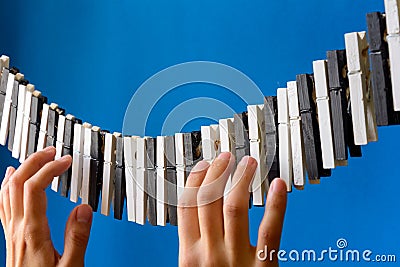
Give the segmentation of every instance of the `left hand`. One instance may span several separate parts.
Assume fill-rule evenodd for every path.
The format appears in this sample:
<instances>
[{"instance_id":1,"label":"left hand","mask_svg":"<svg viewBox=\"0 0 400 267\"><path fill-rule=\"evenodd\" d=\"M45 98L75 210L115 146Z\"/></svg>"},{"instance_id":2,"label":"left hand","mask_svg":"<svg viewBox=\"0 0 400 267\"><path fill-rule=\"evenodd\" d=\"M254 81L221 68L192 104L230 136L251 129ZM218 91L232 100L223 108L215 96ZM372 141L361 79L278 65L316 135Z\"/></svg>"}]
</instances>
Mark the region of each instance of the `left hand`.
<instances>
[{"instance_id":1,"label":"left hand","mask_svg":"<svg viewBox=\"0 0 400 267\"><path fill-rule=\"evenodd\" d=\"M55 154L55 147L50 147L31 155L16 171L13 167L8 168L1 186L0 195L0 217L6 239L7 255L6 267L17 266L41 267L46 266L83 266L85 253L89 237L92 220L92 211L89 205L80 205L72 211L67 222L65 233L64 253L62 257L55 249L51 240L50 231L46 215L47 202L45 190L55 177L60 175L68 169L71 164L71 156L65 156L58 160L54 160Z\"/></svg>"}]
</instances>

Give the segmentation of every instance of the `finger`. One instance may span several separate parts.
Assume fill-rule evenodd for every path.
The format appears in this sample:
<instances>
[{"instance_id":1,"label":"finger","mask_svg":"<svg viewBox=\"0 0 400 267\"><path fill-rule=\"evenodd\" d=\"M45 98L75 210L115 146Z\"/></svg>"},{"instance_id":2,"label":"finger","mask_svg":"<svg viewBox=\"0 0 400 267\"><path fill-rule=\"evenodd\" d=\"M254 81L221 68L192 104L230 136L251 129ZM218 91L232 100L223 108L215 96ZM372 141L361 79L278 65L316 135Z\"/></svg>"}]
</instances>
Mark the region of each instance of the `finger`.
<instances>
[{"instance_id":1,"label":"finger","mask_svg":"<svg viewBox=\"0 0 400 267\"><path fill-rule=\"evenodd\" d=\"M84 258L90 234L92 222L92 208L88 205L80 205L73 210L70 215L66 224L64 248L64 253L61 259L61 265L66 266L84 266Z\"/></svg>"},{"instance_id":2,"label":"finger","mask_svg":"<svg viewBox=\"0 0 400 267\"><path fill-rule=\"evenodd\" d=\"M2 182L1 187L2 188L7 184L11 175L15 172L15 168L11 166L8 166L6 170L5 175Z\"/></svg>"},{"instance_id":3,"label":"finger","mask_svg":"<svg viewBox=\"0 0 400 267\"><path fill-rule=\"evenodd\" d=\"M47 204L45 190L52 181L55 176L58 176L65 172L69 167L72 159L71 156L67 155L57 160L49 162L27 181L24 185L24 216L30 220L33 224L36 222L40 224L42 218L46 216L46 208Z\"/></svg>"},{"instance_id":4,"label":"finger","mask_svg":"<svg viewBox=\"0 0 400 267\"><path fill-rule=\"evenodd\" d=\"M208 162L204 161L200 161L193 169L190 174L187 180L184 191L179 201L178 210L178 232L181 245L185 246L189 246L189 244L192 244L200 238L200 233L198 217L197 202L197 194L200 187L206 175L207 171L210 166Z\"/></svg>"},{"instance_id":5,"label":"finger","mask_svg":"<svg viewBox=\"0 0 400 267\"><path fill-rule=\"evenodd\" d=\"M53 160L55 155L56 151L54 147L47 147L43 150L35 153L29 156L17 170L15 173L19 180L25 181L31 177L36 173L46 164L52 160Z\"/></svg>"},{"instance_id":6,"label":"finger","mask_svg":"<svg viewBox=\"0 0 400 267\"><path fill-rule=\"evenodd\" d=\"M53 159L54 159L55 151L54 147L49 147L44 150L33 154L15 171L14 175L10 178L8 182L9 186L10 199L11 207L11 216L15 219L22 218L24 213L23 205L24 191L24 183L29 179L37 172L47 163Z\"/></svg>"},{"instance_id":7,"label":"finger","mask_svg":"<svg viewBox=\"0 0 400 267\"><path fill-rule=\"evenodd\" d=\"M223 196L227 180L233 168L234 158L231 153L221 153L212 163L200 188L198 194L198 206L199 204L198 212L201 237L205 239L209 244L214 244L214 241L222 239L224 234L223 223Z\"/></svg>"},{"instance_id":8,"label":"finger","mask_svg":"<svg viewBox=\"0 0 400 267\"><path fill-rule=\"evenodd\" d=\"M279 250L281 234L283 225L287 199L286 184L283 180L278 178L273 181L271 185L268 193L267 200L264 217L263 218L259 230L257 247L257 251L261 250L268 246L268 251L274 250L277 251ZM276 257L272 260L275 262L277 261Z\"/></svg>"},{"instance_id":9,"label":"finger","mask_svg":"<svg viewBox=\"0 0 400 267\"><path fill-rule=\"evenodd\" d=\"M10 200L8 182L10 178L15 171L15 169L11 166L7 168L4 179L3 180L1 192L1 201L0 210L1 220L5 231L7 228L8 222L10 221L11 217L11 211Z\"/></svg>"},{"instance_id":10,"label":"finger","mask_svg":"<svg viewBox=\"0 0 400 267\"><path fill-rule=\"evenodd\" d=\"M246 156L240 161L234 174L232 179L233 185L232 189L225 201L224 206L224 217L225 239L225 244L230 248L229 251L242 251L244 246L250 246L249 233L249 219L248 214L250 193L249 191L249 187L255 172L257 165L257 161L253 158Z\"/></svg>"}]
</instances>

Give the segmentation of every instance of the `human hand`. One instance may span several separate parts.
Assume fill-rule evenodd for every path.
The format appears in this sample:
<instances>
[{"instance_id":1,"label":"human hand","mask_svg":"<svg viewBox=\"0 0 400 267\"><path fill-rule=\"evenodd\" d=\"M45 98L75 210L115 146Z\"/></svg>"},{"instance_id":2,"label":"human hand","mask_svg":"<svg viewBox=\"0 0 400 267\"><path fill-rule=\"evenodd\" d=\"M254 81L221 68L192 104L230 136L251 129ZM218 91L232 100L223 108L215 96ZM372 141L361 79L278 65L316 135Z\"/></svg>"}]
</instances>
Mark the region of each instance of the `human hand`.
<instances>
[{"instance_id":1,"label":"human hand","mask_svg":"<svg viewBox=\"0 0 400 267\"><path fill-rule=\"evenodd\" d=\"M233 187L225 200L223 198L225 184L233 168L234 157L229 153L223 153L210 165L203 161L198 163L193 170L187 180L184 192L179 201L178 212L178 218L179 224L178 229L180 242L179 255L179 266L278 266L278 261L275 253L272 260L260 261L257 256L259 250L263 250L267 244L269 251L273 250L278 251L279 249L287 198L286 193L286 183L281 179L275 179L270 186L266 204L264 217L259 228L258 241L256 246L250 245L248 209L250 193L249 188L257 166L256 160L250 157L244 157L238 165L232 179Z\"/></svg>"},{"instance_id":2,"label":"human hand","mask_svg":"<svg viewBox=\"0 0 400 267\"><path fill-rule=\"evenodd\" d=\"M71 166L71 156L65 156L58 160L54 160L55 154L54 146L32 155L16 170L10 166L7 170L0 191L0 217L6 239L7 254L6 267L17 266L41 267L46 266L83 266L85 253L89 237L92 220L92 211L89 205L80 205L72 211L67 222L65 232L64 252L62 256L56 251L51 240L50 231L46 215L47 202L45 190L52 181L54 176L59 176Z\"/></svg>"}]
</instances>

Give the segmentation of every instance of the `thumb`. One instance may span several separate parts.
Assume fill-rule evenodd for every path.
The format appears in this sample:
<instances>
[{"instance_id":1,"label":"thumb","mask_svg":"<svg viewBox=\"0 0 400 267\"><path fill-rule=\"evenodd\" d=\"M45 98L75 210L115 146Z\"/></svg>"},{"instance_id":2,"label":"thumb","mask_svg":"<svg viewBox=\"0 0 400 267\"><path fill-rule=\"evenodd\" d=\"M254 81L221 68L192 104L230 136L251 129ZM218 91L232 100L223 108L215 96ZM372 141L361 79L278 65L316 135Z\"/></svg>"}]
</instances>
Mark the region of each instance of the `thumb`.
<instances>
[{"instance_id":1,"label":"thumb","mask_svg":"<svg viewBox=\"0 0 400 267\"><path fill-rule=\"evenodd\" d=\"M64 249L64 253L61 260L63 262L62 266L84 266L84 259L87 246L90 234L91 227L92 223L92 208L88 205L80 205L73 210L70 215L67 222L65 233Z\"/></svg>"}]
</instances>

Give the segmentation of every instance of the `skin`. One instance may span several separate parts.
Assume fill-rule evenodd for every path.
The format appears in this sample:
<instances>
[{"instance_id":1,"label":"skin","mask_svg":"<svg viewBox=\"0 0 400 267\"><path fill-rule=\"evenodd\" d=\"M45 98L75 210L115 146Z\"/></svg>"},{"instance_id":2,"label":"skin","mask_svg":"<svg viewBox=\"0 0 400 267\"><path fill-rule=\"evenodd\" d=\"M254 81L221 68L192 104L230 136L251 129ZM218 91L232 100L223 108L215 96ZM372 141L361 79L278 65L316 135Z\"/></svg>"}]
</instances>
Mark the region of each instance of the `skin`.
<instances>
[{"instance_id":1,"label":"skin","mask_svg":"<svg viewBox=\"0 0 400 267\"><path fill-rule=\"evenodd\" d=\"M263 249L267 244L269 252L273 249L279 250L280 241L283 224L287 198L285 182L281 179L275 179L270 186L265 209L265 213L259 228L258 241L256 246L250 245L248 209L250 193L249 188L257 166L257 161L250 157L244 157L238 165L232 178L233 188L224 200L223 195L226 182L233 169L234 157L229 153L223 153L210 165L205 162L198 163L188 178L185 190L181 199L178 211L180 245L179 250L179 266L278 266L278 260L274 256L272 261L259 261L257 255L257 251ZM212 184L212 189L206 187Z\"/></svg>"},{"instance_id":2,"label":"skin","mask_svg":"<svg viewBox=\"0 0 400 267\"><path fill-rule=\"evenodd\" d=\"M249 187L258 163L252 157L243 157L232 177L233 187L224 200L223 195L226 182L233 170L234 157L229 153L223 153L210 165L203 161L197 164L188 178L184 192L179 202L178 213L179 226L178 228L180 244L179 251L179 266L279 266L276 258L271 261L261 261L257 259L257 251L267 245L270 250L274 249L278 251L286 205L286 184L280 179L275 179L270 187L264 217L260 225L257 246L251 246L249 238L248 206L250 194ZM55 177L66 171L71 164L71 157L67 156L54 161L55 149L51 147L31 155L16 171L13 167L8 168L0 189L0 217L6 239L7 253L7 266L84 266L84 259L92 222L92 211L89 205L80 205L72 211L66 223L64 249L64 254L60 255L54 248L46 215L47 203L45 190Z\"/></svg>"},{"instance_id":3,"label":"skin","mask_svg":"<svg viewBox=\"0 0 400 267\"><path fill-rule=\"evenodd\" d=\"M84 257L89 237L92 220L92 209L86 205L80 205L72 211L67 222L65 232L64 254L61 256L55 249L51 240L50 231L46 215L47 202L45 190L55 177L66 171L71 164L71 156L66 156L58 160L53 160L56 152L54 146L32 155L16 170L12 166L8 168L1 187L0 196L0 216L6 240L7 254L6 267L17 266L84 266Z\"/></svg>"}]
</instances>

